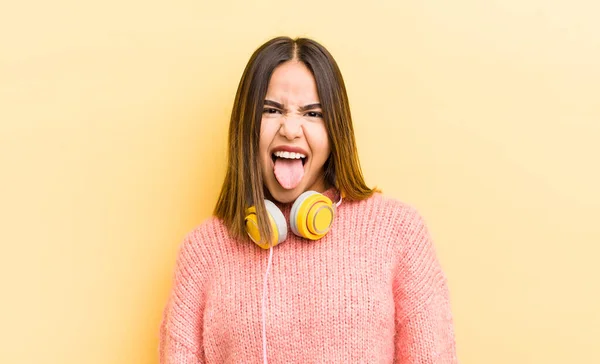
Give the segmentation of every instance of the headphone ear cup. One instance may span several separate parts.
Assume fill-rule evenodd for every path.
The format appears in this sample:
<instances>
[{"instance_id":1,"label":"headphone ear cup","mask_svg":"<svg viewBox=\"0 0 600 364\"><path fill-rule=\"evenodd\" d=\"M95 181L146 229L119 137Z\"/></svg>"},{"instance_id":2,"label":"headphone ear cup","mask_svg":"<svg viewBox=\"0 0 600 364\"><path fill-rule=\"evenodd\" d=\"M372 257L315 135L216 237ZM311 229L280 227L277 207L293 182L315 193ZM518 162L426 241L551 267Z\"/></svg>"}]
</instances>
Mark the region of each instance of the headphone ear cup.
<instances>
[{"instance_id":1,"label":"headphone ear cup","mask_svg":"<svg viewBox=\"0 0 600 364\"><path fill-rule=\"evenodd\" d=\"M335 210L332 201L327 197L315 191L306 191L297 198L292 207L290 218L290 224L292 232L296 235L312 240L318 240L327 234L333 221L335 214Z\"/></svg>"},{"instance_id":2,"label":"headphone ear cup","mask_svg":"<svg viewBox=\"0 0 600 364\"><path fill-rule=\"evenodd\" d=\"M284 241L287 237L287 224L284 215L274 203L268 200L264 200L265 206L267 213L272 234L270 241L261 238L258 226L258 220L255 205L246 210L245 223L246 231L251 240L263 249L268 249L272 246L275 246Z\"/></svg>"},{"instance_id":3,"label":"headphone ear cup","mask_svg":"<svg viewBox=\"0 0 600 364\"><path fill-rule=\"evenodd\" d=\"M287 223L285 217L279 208L271 201L265 199L265 206L269 214L271 222L271 226L275 225L278 236L277 240L273 246L274 246L286 240L287 236L288 228Z\"/></svg>"}]
</instances>

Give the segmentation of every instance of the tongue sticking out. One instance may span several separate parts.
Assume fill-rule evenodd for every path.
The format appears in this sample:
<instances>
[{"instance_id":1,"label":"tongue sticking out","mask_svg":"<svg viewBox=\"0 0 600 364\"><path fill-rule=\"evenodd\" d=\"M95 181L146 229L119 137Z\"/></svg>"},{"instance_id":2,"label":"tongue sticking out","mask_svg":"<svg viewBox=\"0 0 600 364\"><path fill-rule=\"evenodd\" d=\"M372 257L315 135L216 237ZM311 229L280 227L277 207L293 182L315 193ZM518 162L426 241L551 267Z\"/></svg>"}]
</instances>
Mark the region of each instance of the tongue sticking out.
<instances>
[{"instance_id":1,"label":"tongue sticking out","mask_svg":"<svg viewBox=\"0 0 600 364\"><path fill-rule=\"evenodd\" d=\"M304 172L303 164L301 159L294 159L276 158L274 166L274 173L276 178L282 187L286 189L292 189L296 187L300 182L303 176Z\"/></svg>"}]
</instances>

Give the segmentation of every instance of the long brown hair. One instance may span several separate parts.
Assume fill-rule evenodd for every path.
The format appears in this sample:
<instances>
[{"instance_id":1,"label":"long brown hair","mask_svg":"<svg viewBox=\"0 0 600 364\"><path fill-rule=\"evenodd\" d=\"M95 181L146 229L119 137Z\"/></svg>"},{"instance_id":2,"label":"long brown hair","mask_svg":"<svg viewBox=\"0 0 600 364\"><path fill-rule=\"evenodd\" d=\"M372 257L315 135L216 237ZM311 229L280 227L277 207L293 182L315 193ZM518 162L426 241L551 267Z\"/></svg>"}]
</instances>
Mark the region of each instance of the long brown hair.
<instances>
[{"instance_id":1,"label":"long brown hair","mask_svg":"<svg viewBox=\"0 0 600 364\"><path fill-rule=\"evenodd\" d=\"M322 45L311 39L301 38L277 37L260 46L252 55L243 73L237 90L230 121L228 143L228 166L224 182L213 214L222 219L232 235L237 238L245 236L244 218L246 208L255 204L257 212L260 237L272 236L264 203L255 203L264 200L264 188L258 152L262 114L265 97L271 76L275 68L282 63L292 60L301 61L314 76L332 151L324 167L325 181L338 189L345 199L354 200L362 200L371 196L376 190L368 187L364 180L359 161L347 94L343 79L337 64L331 55Z\"/></svg>"}]
</instances>

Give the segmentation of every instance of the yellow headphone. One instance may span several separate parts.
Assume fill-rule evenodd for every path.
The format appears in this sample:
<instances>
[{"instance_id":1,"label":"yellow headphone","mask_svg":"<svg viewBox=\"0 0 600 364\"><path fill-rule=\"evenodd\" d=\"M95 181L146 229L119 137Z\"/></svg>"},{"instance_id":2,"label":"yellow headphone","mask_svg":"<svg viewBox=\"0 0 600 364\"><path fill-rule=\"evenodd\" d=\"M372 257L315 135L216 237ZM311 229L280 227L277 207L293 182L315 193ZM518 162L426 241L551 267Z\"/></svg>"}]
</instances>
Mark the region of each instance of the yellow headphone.
<instances>
[{"instance_id":1,"label":"yellow headphone","mask_svg":"<svg viewBox=\"0 0 600 364\"><path fill-rule=\"evenodd\" d=\"M329 198L322 194L314 191L306 191L299 196L292 206L290 216L290 226L293 233L298 236L313 240L318 240L327 234L333 221L335 214L335 206ZM276 246L287 238L287 224L284 215L274 203L265 199L265 206L267 210L272 233L271 241L261 239L258 227L258 221L255 206L250 207L246 210L245 223L246 230L251 240L263 249L268 249L272 246Z\"/></svg>"}]
</instances>

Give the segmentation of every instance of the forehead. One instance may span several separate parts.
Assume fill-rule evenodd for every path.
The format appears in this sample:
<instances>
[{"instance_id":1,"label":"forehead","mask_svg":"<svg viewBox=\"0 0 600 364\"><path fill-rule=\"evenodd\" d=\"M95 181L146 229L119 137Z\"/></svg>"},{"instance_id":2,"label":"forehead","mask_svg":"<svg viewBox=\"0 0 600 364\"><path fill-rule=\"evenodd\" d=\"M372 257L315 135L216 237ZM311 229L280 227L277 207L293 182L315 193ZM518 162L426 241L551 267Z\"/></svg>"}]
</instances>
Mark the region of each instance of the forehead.
<instances>
[{"instance_id":1,"label":"forehead","mask_svg":"<svg viewBox=\"0 0 600 364\"><path fill-rule=\"evenodd\" d=\"M288 61L278 66L274 71L269 82L267 93L267 97L283 98L275 101L286 101L285 99L291 99L287 101L292 101L296 99L312 99L310 101L318 101L316 83L314 77L310 71L303 63L296 61Z\"/></svg>"}]
</instances>

